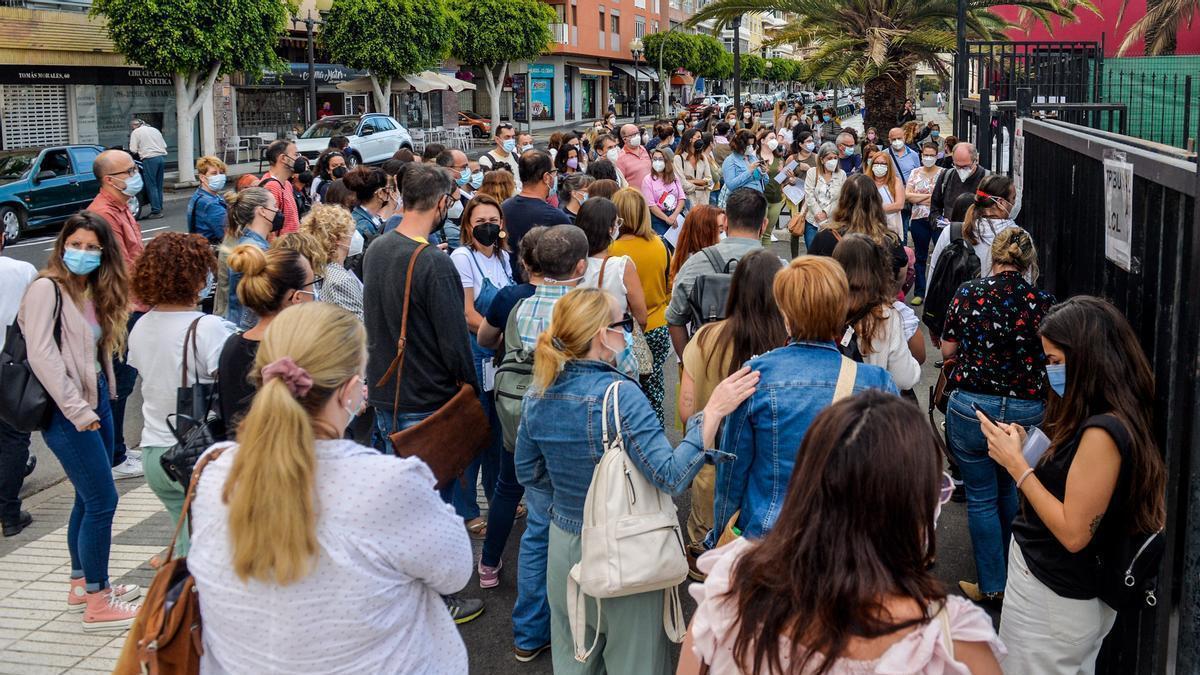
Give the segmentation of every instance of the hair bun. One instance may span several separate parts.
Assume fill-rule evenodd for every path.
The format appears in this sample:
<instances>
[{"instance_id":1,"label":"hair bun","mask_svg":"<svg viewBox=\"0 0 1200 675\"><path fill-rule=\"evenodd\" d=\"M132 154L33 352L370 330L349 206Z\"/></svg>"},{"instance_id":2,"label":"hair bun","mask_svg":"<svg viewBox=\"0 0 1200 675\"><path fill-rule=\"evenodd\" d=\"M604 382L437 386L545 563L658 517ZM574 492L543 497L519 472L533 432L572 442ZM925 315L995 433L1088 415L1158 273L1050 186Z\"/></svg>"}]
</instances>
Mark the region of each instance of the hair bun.
<instances>
[{"instance_id":1,"label":"hair bun","mask_svg":"<svg viewBox=\"0 0 1200 675\"><path fill-rule=\"evenodd\" d=\"M254 244L241 244L236 247L228 257L228 263L231 269L247 277L257 276L266 273L267 259L264 251Z\"/></svg>"}]
</instances>

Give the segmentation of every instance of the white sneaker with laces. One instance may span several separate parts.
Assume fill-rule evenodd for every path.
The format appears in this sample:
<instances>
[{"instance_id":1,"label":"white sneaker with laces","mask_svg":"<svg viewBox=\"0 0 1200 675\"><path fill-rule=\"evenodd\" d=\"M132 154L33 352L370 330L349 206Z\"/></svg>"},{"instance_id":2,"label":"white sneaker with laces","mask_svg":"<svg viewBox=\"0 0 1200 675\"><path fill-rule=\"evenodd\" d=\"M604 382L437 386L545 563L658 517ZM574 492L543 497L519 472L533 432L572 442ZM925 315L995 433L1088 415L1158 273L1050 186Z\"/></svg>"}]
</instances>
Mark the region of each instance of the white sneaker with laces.
<instances>
[{"instance_id":1,"label":"white sneaker with laces","mask_svg":"<svg viewBox=\"0 0 1200 675\"><path fill-rule=\"evenodd\" d=\"M139 477L144 475L143 467L141 461L128 455L124 462L112 468L113 479L117 480L135 477Z\"/></svg>"},{"instance_id":2,"label":"white sneaker with laces","mask_svg":"<svg viewBox=\"0 0 1200 675\"><path fill-rule=\"evenodd\" d=\"M142 459L142 451L139 449L127 449L126 454L127 458L135 459L140 462Z\"/></svg>"}]
</instances>

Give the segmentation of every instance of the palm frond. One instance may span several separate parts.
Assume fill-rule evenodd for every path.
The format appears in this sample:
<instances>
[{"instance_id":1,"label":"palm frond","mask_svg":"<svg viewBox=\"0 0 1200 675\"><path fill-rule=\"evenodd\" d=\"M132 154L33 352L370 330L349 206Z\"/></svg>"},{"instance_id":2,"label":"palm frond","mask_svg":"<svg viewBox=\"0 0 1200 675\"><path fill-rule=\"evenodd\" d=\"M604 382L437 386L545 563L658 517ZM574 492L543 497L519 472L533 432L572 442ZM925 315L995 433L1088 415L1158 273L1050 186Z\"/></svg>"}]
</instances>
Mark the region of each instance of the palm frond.
<instances>
[{"instance_id":1,"label":"palm frond","mask_svg":"<svg viewBox=\"0 0 1200 675\"><path fill-rule=\"evenodd\" d=\"M1132 25L1118 48L1117 56L1122 56L1152 28L1156 31L1153 39L1146 49L1147 56L1160 54L1170 46L1172 40L1179 30L1180 26L1186 24L1190 28L1196 12L1200 10L1200 0L1162 0Z\"/></svg>"}]
</instances>

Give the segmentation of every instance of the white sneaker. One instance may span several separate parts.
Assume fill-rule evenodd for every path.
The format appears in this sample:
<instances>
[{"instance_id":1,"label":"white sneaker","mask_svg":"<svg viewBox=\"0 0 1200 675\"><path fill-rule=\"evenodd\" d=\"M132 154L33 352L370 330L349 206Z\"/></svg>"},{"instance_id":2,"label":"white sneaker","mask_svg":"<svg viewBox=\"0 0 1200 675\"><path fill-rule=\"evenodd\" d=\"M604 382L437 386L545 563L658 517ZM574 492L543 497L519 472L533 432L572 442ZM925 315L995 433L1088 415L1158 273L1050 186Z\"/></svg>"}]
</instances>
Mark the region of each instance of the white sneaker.
<instances>
[{"instance_id":1,"label":"white sneaker","mask_svg":"<svg viewBox=\"0 0 1200 675\"><path fill-rule=\"evenodd\" d=\"M117 480L136 477L140 477L144 475L143 467L141 461L130 456L127 456L126 460L112 469L113 480Z\"/></svg>"},{"instance_id":2,"label":"white sneaker","mask_svg":"<svg viewBox=\"0 0 1200 675\"><path fill-rule=\"evenodd\" d=\"M142 459L142 451L139 449L127 449L126 454L127 458L135 459L140 462Z\"/></svg>"}]
</instances>

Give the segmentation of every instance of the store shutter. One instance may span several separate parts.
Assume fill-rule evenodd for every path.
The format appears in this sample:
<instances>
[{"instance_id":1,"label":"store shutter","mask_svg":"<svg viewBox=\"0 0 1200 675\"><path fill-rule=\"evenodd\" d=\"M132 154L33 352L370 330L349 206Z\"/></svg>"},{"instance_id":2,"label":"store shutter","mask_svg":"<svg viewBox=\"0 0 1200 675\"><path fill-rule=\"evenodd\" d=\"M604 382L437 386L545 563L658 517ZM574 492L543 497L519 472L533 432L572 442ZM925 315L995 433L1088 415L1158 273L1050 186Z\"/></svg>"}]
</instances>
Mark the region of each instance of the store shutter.
<instances>
[{"instance_id":1,"label":"store shutter","mask_svg":"<svg viewBox=\"0 0 1200 675\"><path fill-rule=\"evenodd\" d=\"M65 85L0 85L0 148L11 149L52 145L69 143L68 106Z\"/></svg>"}]
</instances>

